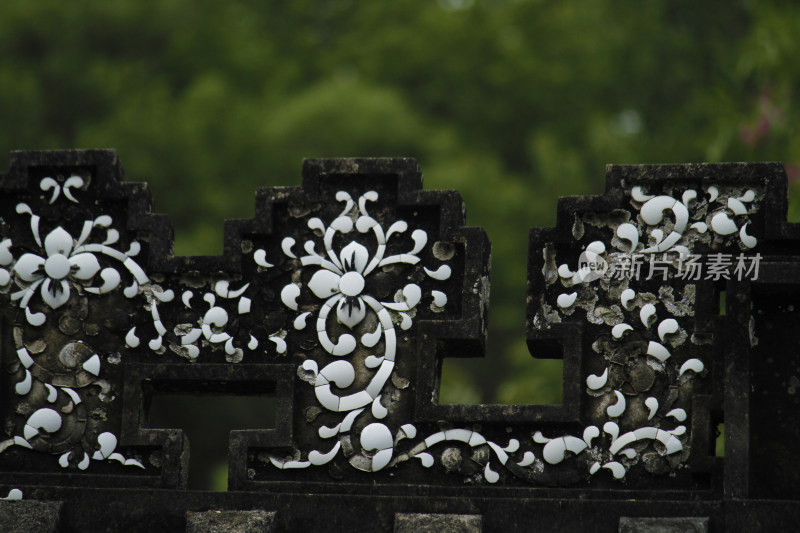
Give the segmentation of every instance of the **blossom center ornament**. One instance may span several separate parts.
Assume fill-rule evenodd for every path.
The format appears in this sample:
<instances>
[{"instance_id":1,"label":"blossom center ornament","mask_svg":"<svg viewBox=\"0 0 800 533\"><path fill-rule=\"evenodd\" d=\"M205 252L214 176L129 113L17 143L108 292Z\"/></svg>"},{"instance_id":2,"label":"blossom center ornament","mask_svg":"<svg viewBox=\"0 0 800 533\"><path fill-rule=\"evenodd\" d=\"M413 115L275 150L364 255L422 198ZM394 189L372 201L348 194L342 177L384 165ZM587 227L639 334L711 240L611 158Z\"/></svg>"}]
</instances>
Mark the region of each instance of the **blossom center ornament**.
<instances>
[{"instance_id":1,"label":"blossom center ornament","mask_svg":"<svg viewBox=\"0 0 800 533\"><path fill-rule=\"evenodd\" d=\"M47 258L44 264L44 269L47 276L52 279L59 280L66 278L72 269L68 258L61 254L54 254Z\"/></svg>"},{"instance_id":2,"label":"blossom center ornament","mask_svg":"<svg viewBox=\"0 0 800 533\"><path fill-rule=\"evenodd\" d=\"M358 296L363 290L365 285L365 281L362 275L355 271L350 271L342 275L339 282L339 291L346 296Z\"/></svg>"}]
</instances>

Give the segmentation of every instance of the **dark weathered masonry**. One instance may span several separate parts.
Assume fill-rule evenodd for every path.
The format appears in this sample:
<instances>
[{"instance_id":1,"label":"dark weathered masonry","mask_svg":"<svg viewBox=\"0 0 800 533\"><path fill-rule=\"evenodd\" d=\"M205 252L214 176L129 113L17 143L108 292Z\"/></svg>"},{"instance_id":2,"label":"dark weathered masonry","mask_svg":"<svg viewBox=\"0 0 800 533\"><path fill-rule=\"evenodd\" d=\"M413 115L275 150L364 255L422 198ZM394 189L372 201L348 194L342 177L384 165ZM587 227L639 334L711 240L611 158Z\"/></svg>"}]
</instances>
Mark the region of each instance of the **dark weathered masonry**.
<instances>
[{"instance_id":1,"label":"dark weathered masonry","mask_svg":"<svg viewBox=\"0 0 800 533\"><path fill-rule=\"evenodd\" d=\"M532 354L563 357L563 402L558 405L443 405L437 400L442 360L484 350L490 245L483 229L466 226L461 198L455 191L422 191L420 170L412 159L329 159L304 162L302 188L258 189L254 219L227 221L223 255L216 257L174 257L169 220L152 212L147 184L126 183L114 151L13 152L10 172L0 177L0 300L2 304L0 406L0 531L671 531L774 531L795 529L800 511L800 227L786 222L786 175L779 164L715 164L608 167L605 195L561 199L556 227L531 229L528 262L527 340ZM276 420L263 428L232 431L229 442L229 493L186 490L189 445L181 429L153 429L148 423L153 396L188 392L205 395L271 396ZM724 424L724 458L714 452L719 425Z\"/></svg>"}]
</instances>

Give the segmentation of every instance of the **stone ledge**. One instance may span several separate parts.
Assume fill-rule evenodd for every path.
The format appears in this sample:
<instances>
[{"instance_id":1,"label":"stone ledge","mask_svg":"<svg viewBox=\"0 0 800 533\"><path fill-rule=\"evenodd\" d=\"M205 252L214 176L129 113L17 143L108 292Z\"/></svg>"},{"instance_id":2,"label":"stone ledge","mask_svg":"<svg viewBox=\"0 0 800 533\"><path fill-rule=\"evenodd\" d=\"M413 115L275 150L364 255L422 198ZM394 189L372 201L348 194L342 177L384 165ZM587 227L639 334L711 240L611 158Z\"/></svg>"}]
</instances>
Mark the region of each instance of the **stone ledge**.
<instances>
[{"instance_id":1,"label":"stone ledge","mask_svg":"<svg viewBox=\"0 0 800 533\"><path fill-rule=\"evenodd\" d=\"M28 500L6 501L0 500L0 529L17 533L55 533L59 531L60 519L63 502L57 501L42 501ZM5 529L8 525L12 525L12 529Z\"/></svg>"},{"instance_id":2,"label":"stone ledge","mask_svg":"<svg viewBox=\"0 0 800 533\"><path fill-rule=\"evenodd\" d=\"M452 514L413 514L399 513L395 515L394 533L436 533L440 532L457 533L480 533L482 530L482 517L478 515Z\"/></svg>"},{"instance_id":3,"label":"stone ledge","mask_svg":"<svg viewBox=\"0 0 800 533\"><path fill-rule=\"evenodd\" d=\"M709 530L710 517L621 517L619 525L619 533L707 533Z\"/></svg>"},{"instance_id":4,"label":"stone ledge","mask_svg":"<svg viewBox=\"0 0 800 533\"><path fill-rule=\"evenodd\" d=\"M245 511L226 511L212 510L203 512L187 512L186 533L267 533L272 532L275 513L261 510Z\"/></svg>"}]
</instances>

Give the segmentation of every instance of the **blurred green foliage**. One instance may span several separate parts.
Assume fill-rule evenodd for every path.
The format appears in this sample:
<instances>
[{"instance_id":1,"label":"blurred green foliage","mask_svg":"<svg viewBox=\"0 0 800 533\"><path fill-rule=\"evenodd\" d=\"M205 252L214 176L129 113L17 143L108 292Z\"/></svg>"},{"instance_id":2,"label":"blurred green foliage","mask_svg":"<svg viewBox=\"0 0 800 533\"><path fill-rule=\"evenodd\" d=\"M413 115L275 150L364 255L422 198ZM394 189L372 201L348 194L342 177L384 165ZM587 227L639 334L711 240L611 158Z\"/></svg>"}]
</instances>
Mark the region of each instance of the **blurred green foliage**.
<instances>
[{"instance_id":1,"label":"blurred green foliage","mask_svg":"<svg viewBox=\"0 0 800 533\"><path fill-rule=\"evenodd\" d=\"M421 162L428 189L460 189L469 210L471 224L485 226L494 245L489 359L446 364L442 402L554 402L560 398L559 362L531 360L523 341L527 227L553 224L557 196L602 192L605 163L652 163L735 160L784 160L792 182L792 219L800 220L800 111L797 104L800 87L800 7L791 1L654 0L624 4L607 0L434 0L355 1L173 0L56 1L4 0L0 11L0 158L11 149L116 147L130 179L150 181L159 210L170 214L177 231L177 254L219 253L223 219L252 216L255 187L298 184L302 157L413 156Z\"/></svg>"}]
</instances>

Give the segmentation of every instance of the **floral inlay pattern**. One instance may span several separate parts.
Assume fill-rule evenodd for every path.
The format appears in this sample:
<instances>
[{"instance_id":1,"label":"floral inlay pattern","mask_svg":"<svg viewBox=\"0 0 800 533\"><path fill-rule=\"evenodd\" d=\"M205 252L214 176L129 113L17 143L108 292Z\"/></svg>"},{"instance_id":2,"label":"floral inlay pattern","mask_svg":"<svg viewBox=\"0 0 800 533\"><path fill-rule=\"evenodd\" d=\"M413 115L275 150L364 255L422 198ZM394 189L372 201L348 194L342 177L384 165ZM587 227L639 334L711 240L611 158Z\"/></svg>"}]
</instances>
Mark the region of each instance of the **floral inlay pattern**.
<instances>
[{"instance_id":1,"label":"floral inlay pattern","mask_svg":"<svg viewBox=\"0 0 800 533\"><path fill-rule=\"evenodd\" d=\"M62 469L85 471L95 461L114 461L143 476L159 468L159 454L125 444L118 417L106 417L121 404L121 381L128 361L143 367L211 366L248 371L258 365L296 373L292 395L294 433L291 444L259 444L246 461L261 471L245 474L258 481L345 470L380 480L417 464L430 476L462 474L466 483L551 483L550 471L578 473L559 485L600 476L624 483L634 469L671 476L687 465L693 419L691 394L706 387L710 357L708 338L697 333L694 320L697 279L682 275L701 250L753 252L759 244L756 217L765 193L757 187L717 185L699 188L669 186L649 195L647 184L625 186L625 205L609 213L576 213L571 243L544 243L544 292L532 325L542 331L562 322L585 321L591 349L582 367L581 425L526 421L519 424L413 418L419 399L416 346L425 327L466 320L461 290L485 298L481 285L489 269L466 268L468 238L458 234L459 217L443 222L444 214L397 201L388 185L364 192L363 185L322 188L327 205L306 191L285 193L269 231L246 225L236 244L244 264L239 270L159 271L145 260L152 237L126 228L123 215L106 206L100 213L86 198L94 182L87 173L38 178L38 196L15 202L12 236L0 234L0 293L8 298L14 312L12 364L14 411L8 419L0 453L25 448L52 455ZM621 275L602 275L574 260L574 252ZM635 255L648 259L639 269L659 269L645 281L634 268ZM297 198L301 208L281 210ZM56 215L62 206L72 214L62 219Z\"/></svg>"},{"instance_id":2,"label":"floral inlay pattern","mask_svg":"<svg viewBox=\"0 0 800 533\"><path fill-rule=\"evenodd\" d=\"M303 247L307 253L299 258L302 265L316 267L307 287L320 303L316 311L300 311L296 300L303 289L299 282L286 285L280 294L285 307L299 313L294 321L295 330L304 330L312 318L320 344L328 354L338 358L322 367L313 359L305 360L297 371L314 389L317 401L325 410L345 414L336 426L321 425L316 432L321 439L335 440L329 449L295 453L295 457L270 456L271 464L280 469L299 469L328 464L341 452L344 442L349 448L353 432L361 448L360 453L348 453L348 463L359 471L376 472L415 458L427 469L436 462L429 449L443 442L459 442L472 447L487 446L504 465L509 459L508 453L518 451L520 441L512 438L505 447L489 441L477 431L462 428L439 431L419 441L417 427L409 421L392 429L384 420L389 412L382 402L382 390L393 374L396 358L403 356L398 350L396 329L409 330L413 325L413 313L423 297L421 288L415 283L399 283L393 301L380 301L365 291L365 279L378 268L393 265L418 268L431 280L444 281L451 276L451 266L442 263L435 269L420 265L420 253L428 244L428 234L419 228L411 231L412 249L386 256L387 246L393 237L409 231L408 223L402 220L394 221L386 230L367 212L367 202L379 201L378 193L371 191L359 197L357 203L346 191L339 191L335 198L346 207L328 226L318 218L309 219L308 226L323 235L324 255L317 252L315 241L307 241ZM348 358L359 346L376 352L363 359L363 366L375 372L362 390L343 396L337 395L331 388L345 389L351 386L358 372ZM328 331L335 322L351 331L370 314L377 318L375 329L358 338L344 331L334 341ZM432 308L444 308L449 300L443 291L431 290ZM294 238L288 237L281 242L284 255L296 259ZM495 483L500 477L486 461L483 476L490 482ZM362 242L371 231L376 250L372 257ZM336 233L343 234L345 244L339 250L333 244ZM532 462L532 456L526 454L524 462ZM397 444L404 440L408 442L404 447ZM256 252L263 259L263 249Z\"/></svg>"},{"instance_id":3,"label":"floral inlay pattern","mask_svg":"<svg viewBox=\"0 0 800 533\"><path fill-rule=\"evenodd\" d=\"M150 281L135 259L141 248L138 242L132 241L127 252L116 248L120 235L111 216L103 215L82 222L76 238L62 226L54 227L42 240L40 227L43 219L23 202L16 205L16 214L30 217L30 233L38 249L14 257L12 239L4 238L0 245L0 287L10 285L12 280L18 289L9 298L24 310L26 323L36 330L46 325L50 310L61 309L78 293L102 296L118 290L122 279L121 272L126 272L133 283L122 291L127 299L137 295L137 286ZM97 385L107 391L109 386L101 377L103 364L100 355L83 341L64 343L57 354L53 353L55 367L45 362L40 353L47 344L44 340L26 341L22 328L16 328L14 335L19 366L23 369L23 378L15 387L15 394L28 400L32 406L21 435L0 442L0 453L14 445L60 455L58 461L63 468L73 465L80 470L88 469L91 461L115 460L125 465L145 468L139 460L124 457L117 449L118 439L114 432L89 430L86 423L85 392L90 385ZM63 191L63 198L74 203L80 203L73 194L86 184L82 176L67 177L62 185L51 177L44 177L39 184L42 191L53 190L49 203L54 205ZM47 308L40 311L34 310L34 296L38 293ZM98 259L101 255L110 266L102 268Z\"/></svg>"},{"instance_id":4,"label":"floral inlay pattern","mask_svg":"<svg viewBox=\"0 0 800 533\"><path fill-rule=\"evenodd\" d=\"M631 206L638 210L638 219L628 222L615 221L606 224L613 233L610 242L594 241L584 245L584 257L609 264L609 276L598 276L588 267L573 268L562 263L547 284L559 284L569 292L560 293L555 302L547 302L536 319L541 328L584 309L588 323L608 327L607 334L598 336L592 349L606 361L605 370L586 376L586 393L602 406L607 419L601 426L588 426L581 436L567 435L550 439L537 432L533 441L544 444L543 457L547 463L557 464L564 460L566 452L585 458L590 475L607 468L617 480L624 478L630 468L644 461L650 470L663 472L676 470L687 457L680 454L685 448L690 411L674 405L678 397L676 393L686 383L705 373L705 364L697 349L691 322L694 312L695 286L684 273L698 243L738 246L745 251L754 248L758 240L747 233L753 208L746 205L757 201L756 190L732 190L710 185L703 198L693 189L684 190L678 199L668 194L657 196L646 194L641 186L633 186L630 193ZM649 265L658 266L654 281L663 280L657 294L643 288L654 274L648 264L632 270L633 254L651 258ZM602 434L608 435L604 446L593 446L591 441ZM676 295L674 286L664 283L669 276L683 292ZM636 411L644 415L630 414L631 402L635 402ZM653 394L659 381L663 394ZM557 258L552 256L549 261L557 265ZM665 217L665 211L672 214L672 220Z\"/></svg>"}]
</instances>

